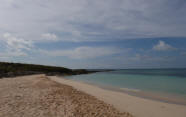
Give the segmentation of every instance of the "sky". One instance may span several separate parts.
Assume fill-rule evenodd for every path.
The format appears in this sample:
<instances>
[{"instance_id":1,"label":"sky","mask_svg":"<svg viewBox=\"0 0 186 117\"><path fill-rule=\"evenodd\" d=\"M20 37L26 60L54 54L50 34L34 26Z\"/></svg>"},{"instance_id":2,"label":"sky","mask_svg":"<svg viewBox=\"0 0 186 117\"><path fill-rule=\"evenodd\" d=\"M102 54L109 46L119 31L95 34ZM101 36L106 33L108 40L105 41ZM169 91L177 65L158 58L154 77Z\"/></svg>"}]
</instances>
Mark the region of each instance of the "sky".
<instances>
[{"instance_id":1,"label":"sky","mask_svg":"<svg viewBox=\"0 0 186 117\"><path fill-rule=\"evenodd\" d=\"M118 68L122 69L131 68L186 68L186 0L0 0L0 61L38 64L60 66L76 69L77 68L87 68L91 69L104 68Z\"/></svg>"}]
</instances>

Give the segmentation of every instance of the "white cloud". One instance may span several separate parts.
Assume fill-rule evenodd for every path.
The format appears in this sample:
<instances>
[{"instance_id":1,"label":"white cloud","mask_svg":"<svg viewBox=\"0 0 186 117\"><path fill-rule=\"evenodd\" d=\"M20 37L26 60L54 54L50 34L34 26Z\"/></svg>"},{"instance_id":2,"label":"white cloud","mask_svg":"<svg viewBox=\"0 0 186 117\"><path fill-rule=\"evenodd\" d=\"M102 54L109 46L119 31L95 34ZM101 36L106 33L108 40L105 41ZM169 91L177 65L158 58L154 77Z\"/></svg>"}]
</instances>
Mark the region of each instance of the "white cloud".
<instances>
[{"instance_id":1,"label":"white cloud","mask_svg":"<svg viewBox=\"0 0 186 117\"><path fill-rule=\"evenodd\" d=\"M4 37L4 41L6 42L9 49L13 49L17 50L21 49L30 50L30 46L31 48L33 46L31 41L26 40L21 38L18 38L14 36L13 37L10 33L6 33L2 36Z\"/></svg>"},{"instance_id":2,"label":"white cloud","mask_svg":"<svg viewBox=\"0 0 186 117\"><path fill-rule=\"evenodd\" d=\"M121 50L117 49L118 48L108 47L90 47L84 46L86 47L82 46L84 47L79 47L74 49L68 50L58 50L52 51L40 50L41 53L46 54L50 56L63 56L73 59L82 59L95 58L105 56L111 55L119 53L121 53Z\"/></svg>"},{"instance_id":3,"label":"white cloud","mask_svg":"<svg viewBox=\"0 0 186 117\"><path fill-rule=\"evenodd\" d=\"M186 31L186 5L184 0L164 0L77 0L31 0L0 0L0 35L4 35L0 39L0 46L6 44L6 48L0 55L1 56L24 56L28 54L27 51L33 51L33 43L41 42L42 44L37 45L47 46L42 42L49 41L71 41L75 42L88 41L114 41L126 39L143 38L170 37L186 37L185 29ZM93 58L103 56L111 55L121 51L115 48L103 47L87 47L84 42L85 46L67 50L63 50L49 51L45 50L42 52L52 56L64 56L75 59L88 58ZM153 50L163 51L175 49L176 48L162 41L153 47ZM139 55L138 58L148 58L148 56L141 57ZM82 43L75 43L80 46ZM5 33L10 32L12 33Z\"/></svg>"},{"instance_id":4,"label":"white cloud","mask_svg":"<svg viewBox=\"0 0 186 117\"><path fill-rule=\"evenodd\" d=\"M57 41L58 39L58 38L55 34L51 33L45 33L40 36L47 41L47 40L50 41Z\"/></svg>"},{"instance_id":5,"label":"white cloud","mask_svg":"<svg viewBox=\"0 0 186 117\"><path fill-rule=\"evenodd\" d=\"M158 41L160 42L156 45L154 45L153 50L160 51L165 51L173 50L177 49L171 46L172 45L167 44L163 41Z\"/></svg>"},{"instance_id":6,"label":"white cloud","mask_svg":"<svg viewBox=\"0 0 186 117\"><path fill-rule=\"evenodd\" d=\"M8 50L10 51L1 52L0 55L1 58L6 58L15 57L26 56L28 55L24 52L19 50Z\"/></svg>"},{"instance_id":7,"label":"white cloud","mask_svg":"<svg viewBox=\"0 0 186 117\"><path fill-rule=\"evenodd\" d=\"M20 38L18 38L14 36L9 33L6 33L2 35L3 39L0 39L5 42L6 46L5 44L6 48L5 51L0 54L0 56L8 57L15 56L23 56L28 55L23 51L25 50L29 50L33 47L33 43L30 41Z\"/></svg>"},{"instance_id":8,"label":"white cloud","mask_svg":"<svg viewBox=\"0 0 186 117\"><path fill-rule=\"evenodd\" d=\"M62 33L58 37L59 40L72 41L91 41L110 40L131 38L162 37L186 37L186 22L185 24L186 17L185 12L186 6L178 0L171 1L165 0L98 0L80 0L76 1L72 0L47 0L44 2L41 0L34 1L32 0L0 0L0 34L7 32L13 32L17 34L17 35L26 39L38 41L45 41L46 39L41 37L41 34L48 32L53 32L57 34ZM55 38L54 34L46 34L50 37ZM91 34L92 32L97 35Z\"/></svg>"}]
</instances>

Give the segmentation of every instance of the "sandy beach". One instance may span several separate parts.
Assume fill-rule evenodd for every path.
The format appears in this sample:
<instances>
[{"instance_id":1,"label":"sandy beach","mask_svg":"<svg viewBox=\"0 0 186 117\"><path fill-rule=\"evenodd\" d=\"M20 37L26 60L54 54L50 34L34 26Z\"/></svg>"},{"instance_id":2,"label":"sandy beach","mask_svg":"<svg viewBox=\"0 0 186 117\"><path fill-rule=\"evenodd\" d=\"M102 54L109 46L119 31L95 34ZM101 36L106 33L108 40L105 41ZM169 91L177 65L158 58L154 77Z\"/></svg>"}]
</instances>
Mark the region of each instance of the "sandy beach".
<instances>
[{"instance_id":1,"label":"sandy beach","mask_svg":"<svg viewBox=\"0 0 186 117\"><path fill-rule=\"evenodd\" d=\"M127 93L123 93L110 90L108 90L92 85L76 81L64 79L60 77L56 77L52 76L54 77L50 77L51 80L64 84L74 87L74 88L96 97L97 98L105 102L106 103L113 105L114 107L122 112L128 112L135 116L136 117L185 117L186 115L186 106L183 105L173 104L157 101L143 98L138 97L129 95Z\"/></svg>"},{"instance_id":2,"label":"sandy beach","mask_svg":"<svg viewBox=\"0 0 186 117\"><path fill-rule=\"evenodd\" d=\"M4 78L0 79L0 117L133 117L127 112L121 112L115 108L111 105L104 102L98 99L93 96L87 94L74 88L64 80L60 79L56 77L50 77L53 81L48 78L44 75L32 75L30 76L26 76L11 78Z\"/></svg>"}]
</instances>

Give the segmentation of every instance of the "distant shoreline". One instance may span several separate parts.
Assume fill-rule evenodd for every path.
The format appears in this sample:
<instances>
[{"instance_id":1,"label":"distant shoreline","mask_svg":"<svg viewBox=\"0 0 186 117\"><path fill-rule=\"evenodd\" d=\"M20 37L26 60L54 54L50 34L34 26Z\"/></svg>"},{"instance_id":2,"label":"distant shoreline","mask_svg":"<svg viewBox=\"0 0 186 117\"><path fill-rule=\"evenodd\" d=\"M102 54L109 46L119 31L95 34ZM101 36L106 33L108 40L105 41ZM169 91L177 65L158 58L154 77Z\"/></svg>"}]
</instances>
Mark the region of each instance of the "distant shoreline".
<instances>
[{"instance_id":1,"label":"distant shoreline","mask_svg":"<svg viewBox=\"0 0 186 117\"><path fill-rule=\"evenodd\" d=\"M87 74L92 73L99 72L101 71L95 70L78 69L75 69L75 70L62 67L52 66L41 65L35 64L16 63L2 62L0 62L0 78L12 77L21 76L29 75L40 74L45 74L51 76L59 75L61 76L68 75L72 75Z\"/></svg>"}]
</instances>

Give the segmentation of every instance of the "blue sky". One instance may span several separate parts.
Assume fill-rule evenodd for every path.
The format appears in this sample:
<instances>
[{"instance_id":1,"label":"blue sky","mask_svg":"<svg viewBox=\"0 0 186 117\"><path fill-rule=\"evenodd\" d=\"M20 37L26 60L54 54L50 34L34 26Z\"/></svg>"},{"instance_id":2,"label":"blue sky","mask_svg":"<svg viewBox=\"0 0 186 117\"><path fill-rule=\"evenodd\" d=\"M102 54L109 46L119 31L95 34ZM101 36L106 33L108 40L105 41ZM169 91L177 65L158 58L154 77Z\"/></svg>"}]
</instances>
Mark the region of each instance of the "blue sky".
<instances>
[{"instance_id":1,"label":"blue sky","mask_svg":"<svg viewBox=\"0 0 186 117\"><path fill-rule=\"evenodd\" d=\"M176 0L172 1L168 0L96 0L80 0L76 1L72 0L14 0L0 0L0 61L29 63L49 65L62 66L70 68L168 68L175 67L181 68L186 67L186 4L186 0Z\"/></svg>"}]
</instances>

